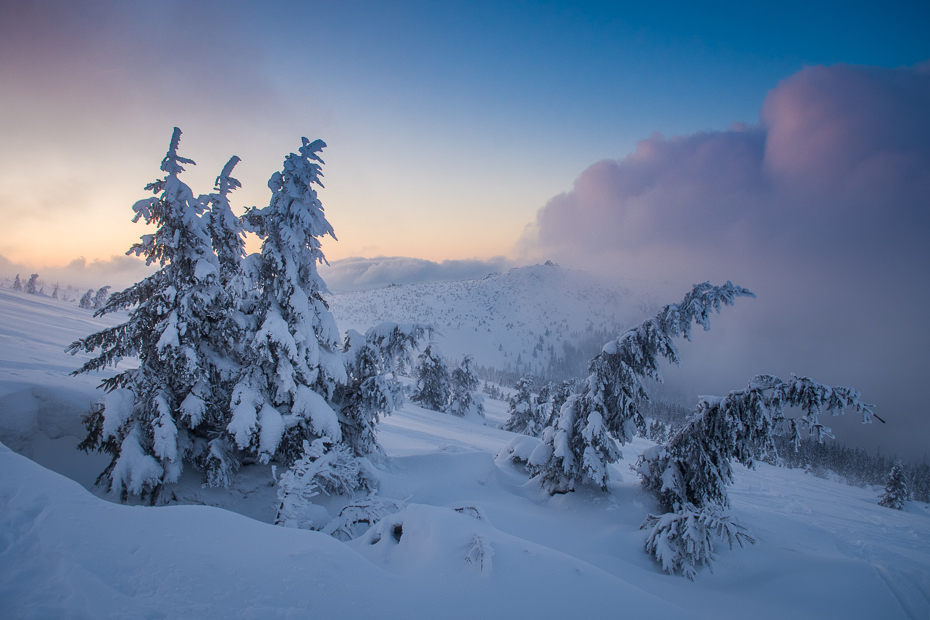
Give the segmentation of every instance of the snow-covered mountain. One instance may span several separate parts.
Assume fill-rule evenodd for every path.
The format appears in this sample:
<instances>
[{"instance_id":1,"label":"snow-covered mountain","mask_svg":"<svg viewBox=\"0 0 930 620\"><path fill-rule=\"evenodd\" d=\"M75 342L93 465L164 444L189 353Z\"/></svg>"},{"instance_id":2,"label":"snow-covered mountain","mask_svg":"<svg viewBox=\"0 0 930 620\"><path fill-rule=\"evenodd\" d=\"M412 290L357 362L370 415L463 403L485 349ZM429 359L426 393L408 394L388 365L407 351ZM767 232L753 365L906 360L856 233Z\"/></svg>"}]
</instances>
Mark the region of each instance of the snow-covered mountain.
<instances>
[{"instance_id":1,"label":"snow-covered mountain","mask_svg":"<svg viewBox=\"0 0 930 620\"><path fill-rule=\"evenodd\" d=\"M481 365L543 376L554 374L582 375L588 359L593 356L604 342L616 336L619 330L641 319L655 308L628 287L605 285L589 274L547 264L515 268L480 279L451 282L395 285L368 291L330 294L327 299L341 330L354 329L361 331L384 321L428 323L438 328L437 341L446 358L458 359L468 352Z\"/></svg>"}]
</instances>

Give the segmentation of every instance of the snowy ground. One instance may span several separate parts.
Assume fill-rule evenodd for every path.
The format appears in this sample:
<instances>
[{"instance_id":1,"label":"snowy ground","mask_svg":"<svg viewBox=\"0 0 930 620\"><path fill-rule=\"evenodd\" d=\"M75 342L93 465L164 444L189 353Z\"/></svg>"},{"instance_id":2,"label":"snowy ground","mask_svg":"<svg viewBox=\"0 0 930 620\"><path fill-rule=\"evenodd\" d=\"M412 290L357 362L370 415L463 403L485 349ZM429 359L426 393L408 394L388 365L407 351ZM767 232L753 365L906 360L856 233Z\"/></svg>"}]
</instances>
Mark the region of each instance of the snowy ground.
<instances>
[{"instance_id":1,"label":"snowy ground","mask_svg":"<svg viewBox=\"0 0 930 620\"><path fill-rule=\"evenodd\" d=\"M62 353L68 343L108 324L71 304L0 290L0 442L0 564L0 618L302 618L336 616L344 618L556 618L597 616L641 618L930 618L930 506L912 503L902 513L877 506L877 490L854 488L792 470L761 465L752 471L740 468L732 494L734 516L749 527L758 544L742 549L721 548L713 573L703 568L694 582L663 574L642 549L641 521L655 507L627 466L651 443L641 439L624 447L625 460L614 467L610 494L589 489L550 498L507 461L494 456L513 436L495 427L506 417L503 403L489 400L487 424L430 412L409 404L381 424L380 439L387 456L380 464L382 496L404 501L407 507L348 544L319 533L272 526L276 494L270 466L244 469L233 490L202 490L196 472L187 472L174 494L182 504L153 508L118 505L87 491L107 460L74 450L82 431L78 418L94 398L98 377L68 377L81 360ZM344 500L332 497L324 506L335 516Z\"/></svg>"}]
</instances>

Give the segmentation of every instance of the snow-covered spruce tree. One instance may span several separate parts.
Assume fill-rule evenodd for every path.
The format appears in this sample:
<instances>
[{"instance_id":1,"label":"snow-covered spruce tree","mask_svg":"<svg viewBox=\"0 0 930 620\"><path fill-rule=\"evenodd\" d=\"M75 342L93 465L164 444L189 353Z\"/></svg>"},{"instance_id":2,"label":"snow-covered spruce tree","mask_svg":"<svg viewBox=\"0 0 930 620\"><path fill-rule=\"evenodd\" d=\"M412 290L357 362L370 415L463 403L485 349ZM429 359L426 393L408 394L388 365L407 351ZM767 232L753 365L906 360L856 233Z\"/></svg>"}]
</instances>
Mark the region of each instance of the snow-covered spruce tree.
<instances>
[{"instance_id":1,"label":"snow-covered spruce tree","mask_svg":"<svg viewBox=\"0 0 930 620\"><path fill-rule=\"evenodd\" d=\"M83 309L93 309L93 299L94 293L93 289L88 289L86 293L80 298L79 303L79 307Z\"/></svg>"},{"instance_id":2,"label":"snow-covered spruce tree","mask_svg":"<svg viewBox=\"0 0 930 620\"><path fill-rule=\"evenodd\" d=\"M448 411L453 414L462 417L469 415L475 415L484 416L483 396L475 393L479 386L479 379L474 367L474 361L473 356L466 354L463 358L461 365L453 370L451 374L451 395Z\"/></svg>"},{"instance_id":3,"label":"snow-covered spruce tree","mask_svg":"<svg viewBox=\"0 0 930 620\"><path fill-rule=\"evenodd\" d=\"M552 383L547 386L545 400L537 398L538 413L541 421L541 429L548 427L555 426L557 422L561 408L571 395L576 391L578 379L571 379L569 380L564 380L557 384Z\"/></svg>"},{"instance_id":4,"label":"snow-covered spruce tree","mask_svg":"<svg viewBox=\"0 0 930 620\"><path fill-rule=\"evenodd\" d=\"M93 300L93 309L97 310L101 309L105 307L109 289L112 288L109 286L104 286L99 289L96 293Z\"/></svg>"},{"instance_id":5,"label":"snow-covered spruce tree","mask_svg":"<svg viewBox=\"0 0 930 620\"><path fill-rule=\"evenodd\" d=\"M345 346L347 381L337 387L333 401L339 411L342 422L343 441L358 457L380 452L374 428L382 415L388 415L401 406L404 401L403 387L395 378L398 368L412 366L411 351L415 350L424 336L432 330L429 326L418 324L383 323L368 330L364 336L352 329L346 333Z\"/></svg>"},{"instance_id":6,"label":"snow-covered spruce tree","mask_svg":"<svg viewBox=\"0 0 930 620\"><path fill-rule=\"evenodd\" d=\"M191 161L177 154L181 132L176 127L160 169L167 175L145 187L157 196L136 202L134 222L141 220L156 227L154 234L147 234L127 252L145 257L146 264L159 263L160 270L126 290L111 295L97 316L132 307L129 321L72 343L68 351L101 352L72 374L96 371L115 365L125 357L139 356L139 368L126 370L100 384L108 392L103 408L94 408L86 418L89 435L81 446L100 450L110 446L113 460L97 480L126 498L129 493L145 496L154 504L164 484L176 482L197 439L206 440L221 430L228 403L217 402L213 393L213 380L218 374L216 364L225 365L212 349L215 299L222 292L217 283L218 266L201 213L204 208L178 176Z\"/></svg>"},{"instance_id":7,"label":"snow-covered spruce tree","mask_svg":"<svg viewBox=\"0 0 930 620\"><path fill-rule=\"evenodd\" d=\"M435 343L430 342L425 349L418 357L416 369L417 386L416 391L411 399L425 408L437 411L445 411L448 405L451 392L450 377L448 369L441 352Z\"/></svg>"},{"instance_id":8,"label":"snow-covered spruce tree","mask_svg":"<svg viewBox=\"0 0 930 620\"><path fill-rule=\"evenodd\" d=\"M196 440L190 459L202 473L203 483L211 487L228 487L240 462L237 445L226 429L231 417L229 406L233 389L240 376L242 366L248 362L244 342L251 319L248 315L252 308L249 304L253 299L251 282L242 269L244 251L243 222L232 213L228 195L242 184L230 175L240 159L233 155L215 180L215 192L197 197L205 211L203 217L214 253L217 258L220 292L213 297L212 309L213 325L210 333L212 349L228 363L216 369L212 383L215 402L227 405L222 415L211 420L211 435L206 441Z\"/></svg>"},{"instance_id":9,"label":"snow-covered spruce tree","mask_svg":"<svg viewBox=\"0 0 930 620\"><path fill-rule=\"evenodd\" d=\"M892 468L887 478L883 494L881 495L878 503L882 506L898 510L903 510L904 506L904 502L910 499L907 476L904 467L900 462L896 462Z\"/></svg>"},{"instance_id":10,"label":"snow-covered spruce tree","mask_svg":"<svg viewBox=\"0 0 930 620\"><path fill-rule=\"evenodd\" d=\"M819 415L825 412L839 416L847 407L861 413L864 423L872 423L872 405L861 402L859 392L847 387L830 387L806 378L793 377L788 382L769 375L761 375L754 378L746 389L731 392L726 398L701 397L695 415L666 444L644 451L636 465L636 470L642 477L644 489L654 494L666 510L676 512L687 506L702 508L711 504L726 508L729 504L726 488L732 481L731 461L735 460L747 466L752 466L755 459L775 451L774 437L786 426L794 442L800 442L800 428L804 428L819 441L825 436L832 437L830 430L819 421ZM799 418L785 419L784 407L797 407L803 411Z\"/></svg>"},{"instance_id":11,"label":"snow-covered spruce tree","mask_svg":"<svg viewBox=\"0 0 930 620\"><path fill-rule=\"evenodd\" d=\"M645 423L639 408L648 398L642 379L662 380L658 365L660 357L678 365L679 357L672 340L679 335L690 341L692 322L709 331L711 313L733 303L736 297L753 295L750 291L727 282L724 286L713 286L709 283L695 285L680 303L667 305L657 314L639 325L628 330L615 340L605 344L601 352L589 364L589 375L577 393L570 396L560 410L555 425L545 428L542 438L544 443L539 449L547 453L534 455L533 462L546 464L535 468L544 487L552 494L572 491L576 483L589 480L606 490L608 477L607 466L621 457L617 440L622 444L630 441L636 430L645 431Z\"/></svg>"},{"instance_id":12,"label":"snow-covered spruce tree","mask_svg":"<svg viewBox=\"0 0 930 620\"><path fill-rule=\"evenodd\" d=\"M59 299L59 293L60 287L58 283L55 283L52 294L51 298L57 300Z\"/></svg>"},{"instance_id":13,"label":"snow-covered spruce tree","mask_svg":"<svg viewBox=\"0 0 930 620\"><path fill-rule=\"evenodd\" d=\"M23 287L18 273L16 275L12 286L12 290L16 292L23 292Z\"/></svg>"},{"instance_id":14,"label":"snow-covered spruce tree","mask_svg":"<svg viewBox=\"0 0 930 620\"><path fill-rule=\"evenodd\" d=\"M285 158L283 170L273 174L268 184L272 194L269 205L262 209L253 208L244 216L253 231L263 239L255 284L259 293L253 312L255 322L244 339L247 343L245 369L232 391L232 418L227 428L242 452L263 462L280 457L289 466L302 457L305 441L312 445L315 440L324 437L335 444L343 439L336 413L328 402L334 395L337 385L347 380L335 321L322 295L325 285L317 270L317 262L325 262L318 238L327 235L335 237L313 186L320 185L323 141L302 139L302 147Z\"/></svg>"},{"instance_id":15,"label":"snow-covered spruce tree","mask_svg":"<svg viewBox=\"0 0 930 620\"><path fill-rule=\"evenodd\" d=\"M523 376L516 385L516 392L509 400L508 407L509 417L503 428L504 430L536 437L542 432L544 421L541 417L541 409L534 400L531 391L535 382L531 376Z\"/></svg>"},{"instance_id":16,"label":"snow-covered spruce tree","mask_svg":"<svg viewBox=\"0 0 930 620\"><path fill-rule=\"evenodd\" d=\"M38 290L37 285L38 278L38 274L33 273L30 277L24 287L24 291L28 294L37 294Z\"/></svg>"}]
</instances>

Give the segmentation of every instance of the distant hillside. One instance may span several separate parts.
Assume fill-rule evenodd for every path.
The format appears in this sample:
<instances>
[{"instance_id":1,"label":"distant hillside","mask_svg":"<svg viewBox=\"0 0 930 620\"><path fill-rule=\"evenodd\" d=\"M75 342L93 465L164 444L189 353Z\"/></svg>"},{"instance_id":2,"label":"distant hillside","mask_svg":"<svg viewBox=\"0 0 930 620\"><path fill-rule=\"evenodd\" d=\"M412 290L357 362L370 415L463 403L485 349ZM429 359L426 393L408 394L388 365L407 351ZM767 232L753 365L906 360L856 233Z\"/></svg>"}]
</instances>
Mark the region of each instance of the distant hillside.
<instances>
[{"instance_id":1,"label":"distant hillside","mask_svg":"<svg viewBox=\"0 0 930 620\"><path fill-rule=\"evenodd\" d=\"M605 341L616 336L617 332L656 310L627 288L612 288L598 283L592 275L547 264L512 269L480 279L455 282L394 285L370 291L331 294L328 299L340 329L364 330L383 321L431 323L442 333L436 339L446 357L456 359L467 353L473 354L480 365L556 378L583 374L587 362Z\"/></svg>"}]
</instances>

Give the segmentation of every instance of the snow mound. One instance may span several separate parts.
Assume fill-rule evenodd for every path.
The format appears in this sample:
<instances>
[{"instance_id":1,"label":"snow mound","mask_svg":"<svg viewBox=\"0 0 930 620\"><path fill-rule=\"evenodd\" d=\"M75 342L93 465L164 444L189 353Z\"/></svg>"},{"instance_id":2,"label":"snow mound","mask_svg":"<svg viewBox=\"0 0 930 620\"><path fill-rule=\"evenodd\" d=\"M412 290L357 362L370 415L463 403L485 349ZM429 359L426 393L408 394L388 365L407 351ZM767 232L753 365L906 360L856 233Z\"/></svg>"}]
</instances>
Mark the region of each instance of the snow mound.
<instances>
[{"instance_id":1,"label":"snow mound","mask_svg":"<svg viewBox=\"0 0 930 620\"><path fill-rule=\"evenodd\" d=\"M116 505L97 499L73 482L57 475L0 445L0 605L5 617L132 618L290 618L294 617L393 618L567 617L579 609L578 601L589 601L587 609L622 609L635 617L680 618L694 617L588 564L495 530L478 512L416 505L378 523L370 536L346 545L322 533L270 526L221 509L199 506L173 506L156 509ZM551 583L571 590L572 597L551 597ZM370 543L375 532L383 532L383 543ZM484 578L491 569L492 552L494 579ZM404 528L395 538L394 527Z\"/></svg>"}]
</instances>

